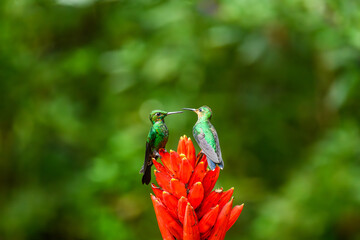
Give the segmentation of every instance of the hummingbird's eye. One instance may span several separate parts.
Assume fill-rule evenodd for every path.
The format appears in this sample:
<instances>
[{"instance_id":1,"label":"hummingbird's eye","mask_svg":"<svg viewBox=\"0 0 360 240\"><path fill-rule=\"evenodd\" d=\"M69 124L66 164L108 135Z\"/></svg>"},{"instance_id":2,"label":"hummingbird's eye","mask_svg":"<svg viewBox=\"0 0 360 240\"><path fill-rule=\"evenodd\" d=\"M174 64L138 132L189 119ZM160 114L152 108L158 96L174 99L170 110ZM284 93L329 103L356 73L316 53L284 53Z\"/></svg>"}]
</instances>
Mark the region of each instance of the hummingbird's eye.
<instances>
[{"instance_id":1,"label":"hummingbird's eye","mask_svg":"<svg viewBox=\"0 0 360 240\"><path fill-rule=\"evenodd\" d=\"M160 116L160 115L159 111L157 114L156 112L156 116Z\"/></svg>"},{"instance_id":2,"label":"hummingbird's eye","mask_svg":"<svg viewBox=\"0 0 360 240\"><path fill-rule=\"evenodd\" d=\"M199 108L199 112L202 112L204 110L201 108Z\"/></svg>"}]
</instances>

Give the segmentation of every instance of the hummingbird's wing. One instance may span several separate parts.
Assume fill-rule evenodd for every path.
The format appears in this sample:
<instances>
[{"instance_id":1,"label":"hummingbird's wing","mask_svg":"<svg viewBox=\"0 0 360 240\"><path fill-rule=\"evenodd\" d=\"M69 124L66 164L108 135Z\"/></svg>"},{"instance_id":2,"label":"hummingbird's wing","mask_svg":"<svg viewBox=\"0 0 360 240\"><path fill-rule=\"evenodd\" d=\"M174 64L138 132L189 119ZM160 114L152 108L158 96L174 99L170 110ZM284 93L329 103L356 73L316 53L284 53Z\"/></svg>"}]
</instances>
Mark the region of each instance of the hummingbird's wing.
<instances>
[{"instance_id":1,"label":"hummingbird's wing","mask_svg":"<svg viewBox=\"0 0 360 240\"><path fill-rule=\"evenodd\" d=\"M155 139L154 134L156 133L152 130L154 129L151 129L148 136L146 143L146 146L144 163L139 173L142 174L144 174L142 180L143 185L144 183L149 184L149 183L151 179L151 174L152 156L152 147L154 143Z\"/></svg>"},{"instance_id":2,"label":"hummingbird's wing","mask_svg":"<svg viewBox=\"0 0 360 240\"><path fill-rule=\"evenodd\" d=\"M215 140L216 146L216 153L218 157L219 161L219 166L222 170L223 169L224 165L222 158L221 150L219 140L216 129L214 127L210 122L210 129L213 134Z\"/></svg>"},{"instance_id":3,"label":"hummingbird's wing","mask_svg":"<svg viewBox=\"0 0 360 240\"><path fill-rule=\"evenodd\" d=\"M142 174L144 173L146 168L148 164L147 164L151 159L150 155L151 153L151 147L150 143L146 142L145 158L144 163L139 173Z\"/></svg>"},{"instance_id":4,"label":"hummingbird's wing","mask_svg":"<svg viewBox=\"0 0 360 240\"><path fill-rule=\"evenodd\" d=\"M217 132L213 125L210 122L209 126L210 124L210 129L214 137L214 138L216 145L216 151L217 155L220 159L222 158L219 140Z\"/></svg>"},{"instance_id":5,"label":"hummingbird's wing","mask_svg":"<svg viewBox=\"0 0 360 240\"><path fill-rule=\"evenodd\" d=\"M152 163L151 154L151 147L150 143L147 142L146 145L145 157L144 164L139 172L143 174L142 180L142 184L149 184L151 179L151 167Z\"/></svg>"},{"instance_id":6,"label":"hummingbird's wing","mask_svg":"<svg viewBox=\"0 0 360 240\"><path fill-rule=\"evenodd\" d=\"M195 139L199 146L208 158L212 161L216 163L221 163L222 160L218 158L218 156L213 147L209 143L209 141L214 141L212 132L209 130L207 131L200 127L200 128L197 129L201 131L198 131L194 129L193 134Z\"/></svg>"}]
</instances>

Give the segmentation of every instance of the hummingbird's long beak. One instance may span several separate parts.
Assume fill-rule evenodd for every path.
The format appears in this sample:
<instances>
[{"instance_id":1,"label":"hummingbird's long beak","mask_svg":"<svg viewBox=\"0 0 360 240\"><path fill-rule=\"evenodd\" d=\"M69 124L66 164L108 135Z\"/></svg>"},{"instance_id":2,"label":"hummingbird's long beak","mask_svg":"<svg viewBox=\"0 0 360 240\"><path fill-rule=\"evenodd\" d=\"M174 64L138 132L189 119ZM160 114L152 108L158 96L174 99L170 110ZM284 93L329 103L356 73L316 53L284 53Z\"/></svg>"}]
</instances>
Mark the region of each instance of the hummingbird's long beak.
<instances>
[{"instance_id":1,"label":"hummingbird's long beak","mask_svg":"<svg viewBox=\"0 0 360 240\"><path fill-rule=\"evenodd\" d=\"M167 115L170 115L174 114L183 113L183 111L176 111L174 112L168 112Z\"/></svg>"},{"instance_id":2,"label":"hummingbird's long beak","mask_svg":"<svg viewBox=\"0 0 360 240\"><path fill-rule=\"evenodd\" d=\"M192 108L183 108L183 110L187 110L194 111L195 113L196 109Z\"/></svg>"}]
</instances>

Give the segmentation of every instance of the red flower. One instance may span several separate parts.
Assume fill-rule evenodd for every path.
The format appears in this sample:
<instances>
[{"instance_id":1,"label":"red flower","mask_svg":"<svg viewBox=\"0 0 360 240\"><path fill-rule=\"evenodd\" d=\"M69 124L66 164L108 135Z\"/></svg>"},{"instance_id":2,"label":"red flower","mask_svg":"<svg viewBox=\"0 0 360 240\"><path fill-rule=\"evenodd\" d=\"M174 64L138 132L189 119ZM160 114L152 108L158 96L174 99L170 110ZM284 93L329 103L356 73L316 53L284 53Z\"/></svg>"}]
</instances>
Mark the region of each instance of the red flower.
<instances>
[{"instance_id":1,"label":"red flower","mask_svg":"<svg viewBox=\"0 0 360 240\"><path fill-rule=\"evenodd\" d=\"M236 221L240 214L243 208L243 204L232 207L233 201L232 195L234 188L225 191L218 189L212 191L218 178L220 171L219 167L212 171L207 169L207 160L205 155L201 153L196 156L195 149L190 138L183 136L179 142L177 152L172 151L168 152L161 148L159 152L161 156L162 164L153 159L154 164L156 168L155 175L159 188L153 184L151 185L155 195L151 195L158 223L163 239L168 240L180 239L187 240L219 240L224 239L226 233Z\"/></svg>"}]
</instances>

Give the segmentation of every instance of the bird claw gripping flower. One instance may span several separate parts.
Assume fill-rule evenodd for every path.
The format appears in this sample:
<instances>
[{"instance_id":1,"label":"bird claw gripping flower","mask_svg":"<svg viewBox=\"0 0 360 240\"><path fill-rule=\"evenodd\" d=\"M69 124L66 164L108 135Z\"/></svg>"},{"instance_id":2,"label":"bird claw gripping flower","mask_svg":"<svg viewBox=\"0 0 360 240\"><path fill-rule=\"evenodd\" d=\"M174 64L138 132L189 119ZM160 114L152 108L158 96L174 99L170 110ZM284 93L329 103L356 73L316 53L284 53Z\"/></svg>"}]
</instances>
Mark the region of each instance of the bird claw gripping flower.
<instances>
[{"instance_id":1,"label":"bird claw gripping flower","mask_svg":"<svg viewBox=\"0 0 360 240\"><path fill-rule=\"evenodd\" d=\"M222 188L213 190L216 182L219 176L220 170L218 166L213 170L209 170L207 160L205 155L200 152L197 156L191 139L184 136L181 137L178 145L177 152L173 151L167 152L163 149L158 150L161 157L162 164L153 159L154 166L156 167L155 176L159 187L153 184L151 186L154 192L151 196L160 231L164 240L221 240L225 238L226 233L236 221L241 213L244 204L233 207L233 195L234 187L224 192Z\"/></svg>"}]
</instances>

